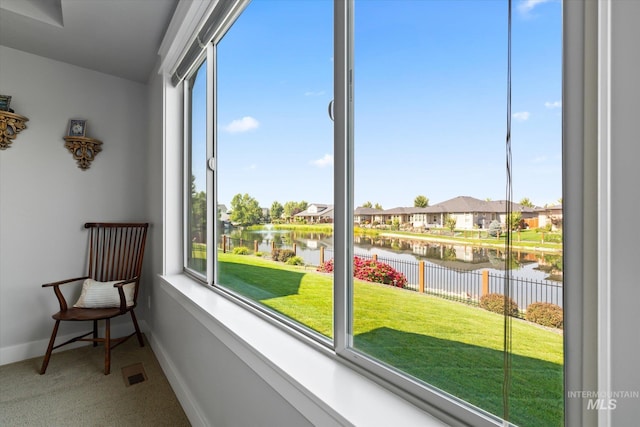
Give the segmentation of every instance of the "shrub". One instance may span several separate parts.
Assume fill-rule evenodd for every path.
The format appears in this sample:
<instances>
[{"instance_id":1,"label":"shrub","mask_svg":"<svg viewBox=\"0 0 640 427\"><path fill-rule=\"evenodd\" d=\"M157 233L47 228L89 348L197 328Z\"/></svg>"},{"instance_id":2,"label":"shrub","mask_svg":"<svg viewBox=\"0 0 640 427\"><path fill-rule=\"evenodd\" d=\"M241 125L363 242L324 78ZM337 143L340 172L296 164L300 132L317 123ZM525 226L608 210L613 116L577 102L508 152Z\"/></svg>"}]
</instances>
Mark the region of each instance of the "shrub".
<instances>
[{"instance_id":1,"label":"shrub","mask_svg":"<svg viewBox=\"0 0 640 427\"><path fill-rule=\"evenodd\" d=\"M296 256L296 254L293 250L287 249L277 249L277 248L272 250L272 259L276 261L285 262L286 262L291 258L295 256Z\"/></svg>"},{"instance_id":2,"label":"shrub","mask_svg":"<svg viewBox=\"0 0 640 427\"><path fill-rule=\"evenodd\" d=\"M304 265L304 261L302 257L298 256L292 256L294 257L290 257L286 262L286 264L291 265Z\"/></svg>"},{"instance_id":3,"label":"shrub","mask_svg":"<svg viewBox=\"0 0 640 427\"><path fill-rule=\"evenodd\" d=\"M403 288L407 285L407 280L404 274L399 272L389 265L385 263L374 260L366 260L358 257L354 257L354 277L361 280L390 285L397 287Z\"/></svg>"},{"instance_id":4,"label":"shrub","mask_svg":"<svg viewBox=\"0 0 640 427\"><path fill-rule=\"evenodd\" d=\"M404 288L407 283L406 277L403 273L399 272L386 263L374 260L366 260L358 257L354 257L354 277L361 280L378 283L390 285L397 287ZM317 268L317 271L329 273L334 271L334 259L327 261Z\"/></svg>"},{"instance_id":5,"label":"shrub","mask_svg":"<svg viewBox=\"0 0 640 427\"><path fill-rule=\"evenodd\" d=\"M334 261L335 260L331 259L327 261L326 261L321 265L317 268L317 271L322 272L329 273L333 272L334 268Z\"/></svg>"},{"instance_id":6,"label":"shrub","mask_svg":"<svg viewBox=\"0 0 640 427\"><path fill-rule=\"evenodd\" d=\"M249 248L242 246L238 246L240 247L234 247L233 250L233 254L242 255L246 255L250 254L250 252Z\"/></svg>"},{"instance_id":7,"label":"shrub","mask_svg":"<svg viewBox=\"0 0 640 427\"><path fill-rule=\"evenodd\" d=\"M480 307L489 311L494 312L500 314L504 314L505 310L505 296L500 294L495 293L491 293L481 296L479 303ZM519 313L519 310L516 302L509 298L508 303L508 308L507 312L509 316L517 317Z\"/></svg>"},{"instance_id":8,"label":"shrub","mask_svg":"<svg viewBox=\"0 0 640 427\"><path fill-rule=\"evenodd\" d=\"M563 309L557 305L549 303L539 302L530 304L527 308L525 318L527 320L544 326L562 329L563 327Z\"/></svg>"},{"instance_id":9,"label":"shrub","mask_svg":"<svg viewBox=\"0 0 640 427\"><path fill-rule=\"evenodd\" d=\"M264 255L263 252L259 251L257 252L255 252L254 255L258 257L262 257Z\"/></svg>"},{"instance_id":10,"label":"shrub","mask_svg":"<svg viewBox=\"0 0 640 427\"><path fill-rule=\"evenodd\" d=\"M493 220L490 224L488 230L488 232L489 236L493 237L497 237L501 231L501 227L500 223L496 220Z\"/></svg>"}]
</instances>

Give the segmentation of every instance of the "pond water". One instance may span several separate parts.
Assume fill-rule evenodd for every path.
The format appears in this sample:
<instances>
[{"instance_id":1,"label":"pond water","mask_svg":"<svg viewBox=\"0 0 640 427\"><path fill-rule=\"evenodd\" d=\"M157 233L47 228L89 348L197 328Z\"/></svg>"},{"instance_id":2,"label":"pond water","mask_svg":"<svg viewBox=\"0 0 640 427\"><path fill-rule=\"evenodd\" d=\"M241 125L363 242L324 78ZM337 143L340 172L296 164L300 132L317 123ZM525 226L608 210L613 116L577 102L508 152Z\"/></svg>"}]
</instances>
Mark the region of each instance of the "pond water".
<instances>
[{"instance_id":1,"label":"pond water","mask_svg":"<svg viewBox=\"0 0 640 427\"><path fill-rule=\"evenodd\" d=\"M505 268L505 251L491 248L459 244L443 244L419 239L388 237L354 237L354 255L370 256L376 254L379 259L417 262L421 261L436 266L459 271L480 271L486 269L496 275L503 275ZM235 229L226 233L237 246L241 238L244 246L253 247L254 241L258 242L258 250L270 254L272 246L286 248L290 248L296 245L296 253L304 259L307 264L316 265L320 264L320 248L324 248L325 261L333 258L333 243L332 234L295 232L288 230L267 230L251 231ZM511 276L531 280L549 280L562 283L562 253L529 252L513 250L512 256Z\"/></svg>"}]
</instances>

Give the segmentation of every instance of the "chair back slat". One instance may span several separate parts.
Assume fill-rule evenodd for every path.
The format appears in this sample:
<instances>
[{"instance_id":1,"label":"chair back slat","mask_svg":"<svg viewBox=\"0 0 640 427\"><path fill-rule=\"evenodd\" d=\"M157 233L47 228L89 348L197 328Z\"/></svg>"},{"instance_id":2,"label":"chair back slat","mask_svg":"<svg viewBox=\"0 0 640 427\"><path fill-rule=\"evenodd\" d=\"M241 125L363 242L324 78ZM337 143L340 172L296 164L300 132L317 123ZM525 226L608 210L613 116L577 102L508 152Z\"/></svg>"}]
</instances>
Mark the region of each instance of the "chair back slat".
<instances>
[{"instance_id":1,"label":"chair back slat","mask_svg":"<svg viewBox=\"0 0 640 427\"><path fill-rule=\"evenodd\" d=\"M84 226L90 229L89 244L88 276L98 281L130 280L141 275L148 223L88 223ZM137 298L139 279L135 286L135 294Z\"/></svg>"}]
</instances>

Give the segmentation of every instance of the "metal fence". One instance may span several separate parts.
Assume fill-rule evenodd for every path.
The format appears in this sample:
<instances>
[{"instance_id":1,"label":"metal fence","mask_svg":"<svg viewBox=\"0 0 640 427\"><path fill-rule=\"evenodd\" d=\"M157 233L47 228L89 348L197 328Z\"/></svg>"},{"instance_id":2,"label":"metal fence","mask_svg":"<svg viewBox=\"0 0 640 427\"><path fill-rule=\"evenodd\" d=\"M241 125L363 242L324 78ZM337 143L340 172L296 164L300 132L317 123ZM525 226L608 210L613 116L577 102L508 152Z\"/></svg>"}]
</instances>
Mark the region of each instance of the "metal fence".
<instances>
[{"instance_id":1,"label":"metal fence","mask_svg":"<svg viewBox=\"0 0 640 427\"><path fill-rule=\"evenodd\" d=\"M475 270L470 271L444 267L425 261L407 260L378 257L370 254L356 254L355 256L365 259L374 259L387 264L396 270L404 274L407 279L406 289L433 295L447 299L477 305L482 295L489 293L504 294L507 284L503 271ZM511 275L508 284L511 298L516 302L522 314L530 304L536 302L544 302L563 306L563 286L561 282L521 278ZM297 255L302 257L307 265L318 265L333 258L333 251L329 249L313 250L306 250L291 246L282 245L277 248L293 249ZM252 250L259 250L268 256L273 246L268 246L255 242L232 239L226 235L220 245L227 251L232 251L234 247L245 246Z\"/></svg>"}]
</instances>

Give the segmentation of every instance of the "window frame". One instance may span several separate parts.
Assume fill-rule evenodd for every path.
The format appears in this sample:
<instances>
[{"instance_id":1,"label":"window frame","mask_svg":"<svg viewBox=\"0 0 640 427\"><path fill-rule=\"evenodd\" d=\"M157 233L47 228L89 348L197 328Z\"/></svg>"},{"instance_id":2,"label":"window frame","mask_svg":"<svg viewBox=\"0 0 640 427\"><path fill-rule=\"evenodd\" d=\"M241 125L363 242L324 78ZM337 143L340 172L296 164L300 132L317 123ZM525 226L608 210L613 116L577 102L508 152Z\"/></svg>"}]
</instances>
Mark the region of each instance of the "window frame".
<instances>
[{"instance_id":1,"label":"window frame","mask_svg":"<svg viewBox=\"0 0 640 427\"><path fill-rule=\"evenodd\" d=\"M207 279L189 274L213 290L234 300L285 330L301 337L303 341L322 345L324 352L329 347L339 360L432 414L452 424L501 425L503 420L481 410L476 410L468 403L434 388L424 385L352 348L353 341L349 303L352 281L352 263L348 262L353 255L353 0L335 0L334 5L334 222L335 269L334 274L334 341L332 346L288 321L241 298L215 283L217 275L215 257L207 256ZM593 154L593 141L585 136L588 119L594 112L582 111L581 106L590 87L585 71L594 59L592 45L585 46L585 39L598 33L585 24L597 14L587 5L563 1L563 196L566 214L575 220L575 226L565 225L565 247L581 248L585 239L582 234L593 221L585 217L584 210L597 208L597 201L583 195L585 180L596 181L595 172L588 171L584 157ZM565 340L565 391L586 389L591 380L583 371L585 366L590 368L595 362L583 354L585 349L594 349L593 342L587 342L583 337L586 302L571 304L570 301L581 301L587 290L576 286L568 293L566 285L564 299L567 303L565 314L567 329ZM207 109L213 113L207 115L207 158L216 159L215 125L216 105L211 94L215 92L215 40L207 46L198 63L207 57ZM217 232L216 183L213 170L207 167L207 207L208 211L207 246L214 248ZM582 265L585 257L594 255L582 253L565 258L566 283L576 283L598 267L595 262L589 267ZM565 397L565 422L569 425L580 425L585 417L575 401L572 406ZM187 86L185 83L184 100L185 124L189 123L190 106ZM238 17L248 2L237 0ZM184 125L184 141L188 141L190 130ZM189 170L187 163L188 148L185 143L185 170ZM183 220L184 236L188 235L187 222ZM579 46L587 49L569 49L568 46ZM188 178L183 191L188 194ZM597 288L597 284L590 283L588 289ZM589 325L597 325L596 319L591 319ZM185 263L188 243L185 238ZM571 76L572 83L569 88L567 76ZM227 29L233 24L226 23ZM216 39L223 36L226 29Z\"/></svg>"},{"instance_id":2,"label":"window frame","mask_svg":"<svg viewBox=\"0 0 640 427\"><path fill-rule=\"evenodd\" d=\"M184 117L183 138L184 142L183 159L183 219L183 245L184 249L183 256L183 272L201 283L209 283L206 272L204 276L199 272L189 267L188 263L189 255L189 251L191 251L190 232L190 214L191 202L190 198L191 190L191 175L192 169L191 165L192 147L192 98L191 94L195 77L206 60L208 69L209 57L206 50L200 54L183 81L183 105ZM209 198L208 175L207 177L206 190L207 204L207 217L209 216ZM208 122L206 136L208 152L209 143ZM207 89L209 88L208 71L205 75ZM207 234L209 234L209 219L207 218ZM209 100L207 95L207 105Z\"/></svg>"}]
</instances>

